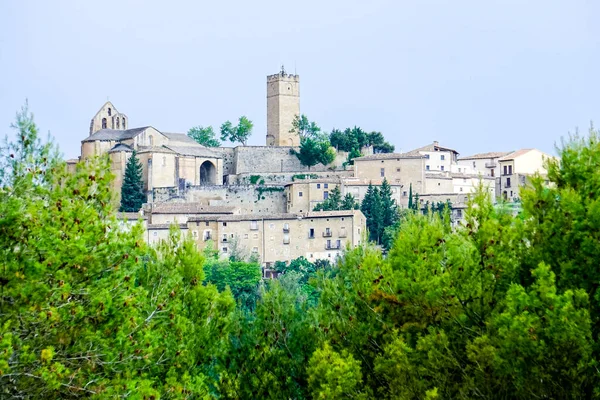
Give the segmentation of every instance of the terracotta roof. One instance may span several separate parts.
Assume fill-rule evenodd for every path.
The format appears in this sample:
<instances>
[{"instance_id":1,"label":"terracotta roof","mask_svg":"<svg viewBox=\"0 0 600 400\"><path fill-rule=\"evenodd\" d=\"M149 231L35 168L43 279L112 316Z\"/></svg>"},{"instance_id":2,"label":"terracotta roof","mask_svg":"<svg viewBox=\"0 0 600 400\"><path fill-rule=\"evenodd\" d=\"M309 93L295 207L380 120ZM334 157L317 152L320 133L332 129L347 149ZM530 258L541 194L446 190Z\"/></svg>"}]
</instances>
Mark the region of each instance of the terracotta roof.
<instances>
[{"instance_id":1,"label":"terracotta roof","mask_svg":"<svg viewBox=\"0 0 600 400\"><path fill-rule=\"evenodd\" d=\"M423 156L419 154L403 153L379 153L355 158L354 161L384 160L389 159L416 159L423 158Z\"/></svg>"},{"instance_id":2,"label":"terracotta roof","mask_svg":"<svg viewBox=\"0 0 600 400\"><path fill-rule=\"evenodd\" d=\"M152 214L233 214L238 208L231 206L212 206L199 203L184 203L170 202L168 203L155 203L152 210Z\"/></svg>"},{"instance_id":3,"label":"terracotta roof","mask_svg":"<svg viewBox=\"0 0 600 400\"><path fill-rule=\"evenodd\" d=\"M486 159L499 158L507 155L511 153L512 152L488 152L486 153L480 153L469 156L461 157L457 159L460 160L469 160L482 159Z\"/></svg>"}]
</instances>

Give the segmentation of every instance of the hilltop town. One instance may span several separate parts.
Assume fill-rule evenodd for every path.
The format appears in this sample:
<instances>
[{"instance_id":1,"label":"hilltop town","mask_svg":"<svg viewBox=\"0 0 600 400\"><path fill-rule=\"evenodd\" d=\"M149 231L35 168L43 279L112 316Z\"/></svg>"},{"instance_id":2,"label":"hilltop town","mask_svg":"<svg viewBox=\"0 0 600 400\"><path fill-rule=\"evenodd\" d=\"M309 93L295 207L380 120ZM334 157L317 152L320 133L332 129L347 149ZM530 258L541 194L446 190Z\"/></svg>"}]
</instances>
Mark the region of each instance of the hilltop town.
<instances>
[{"instance_id":1,"label":"hilltop town","mask_svg":"<svg viewBox=\"0 0 600 400\"><path fill-rule=\"evenodd\" d=\"M451 204L451 222L458 225L463 218L469 197L480 184L494 201L502 200L518 206L520 189L534 173L545 174L544 160L550 156L536 149L514 149L463 156L458 151L436 141L405 153L378 152L371 146L360 148L360 154L349 162L348 152L337 149L333 162L327 165L317 164L309 168L301 163L295 153L300 143L299 134L294 131L293 122L300 114L300 76L287 74L282 68L280 73L267 76L267 129L264 146L204 147L184 133L172 133L152 126L130 127L128 116L110 102L106 102L91 120L88 137L81 141L81 159L108 154L115 179L113 184L118 200L127 162L135 150L143 169L143 183L148 202L139 213L125 213L120 216L130 221L144 220L146 241L155 243L167 237L171 225L176 223L183 232L189 232L201 250L208 243L214 244L224 256L243 247L260 261L267 275L276 261L288 262L302 256L312 262L320 259L333 260L346 248L353 248L366 239L367 219L360 209L313 211L337 189L342 196L351 195L358 204L363 201L370 185L381 186L385 180L389 185L394 202L401 209L406 209L414 200L416 207L424 210L432 204L440 203ZM73 167L80 160L69 160L68 164Z\"/></svg>"}]
</instances>

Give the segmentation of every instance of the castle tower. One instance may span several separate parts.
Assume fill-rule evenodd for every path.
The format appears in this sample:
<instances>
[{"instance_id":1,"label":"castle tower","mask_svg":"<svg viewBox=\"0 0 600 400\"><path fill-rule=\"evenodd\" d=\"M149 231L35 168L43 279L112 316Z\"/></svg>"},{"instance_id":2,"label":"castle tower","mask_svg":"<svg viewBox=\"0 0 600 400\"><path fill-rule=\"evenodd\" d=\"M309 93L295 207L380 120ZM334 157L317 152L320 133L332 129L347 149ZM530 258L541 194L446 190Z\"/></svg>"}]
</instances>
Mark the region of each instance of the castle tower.
<instances>
[{"instance_id":1,"label":"castle tower","mask_svg":"<svg viewBox=\"0 0 600 400\"><path fill-rule=\"evenodd\" d=\"M267 146L299 146L300 143L298 134L289 132L292 128L292 123L296 115L300 115L299 90L299 75L287 75L282 65L282 71L275 75L267 76L267 131L266 142Z\"/></svg>"}]
</instances>

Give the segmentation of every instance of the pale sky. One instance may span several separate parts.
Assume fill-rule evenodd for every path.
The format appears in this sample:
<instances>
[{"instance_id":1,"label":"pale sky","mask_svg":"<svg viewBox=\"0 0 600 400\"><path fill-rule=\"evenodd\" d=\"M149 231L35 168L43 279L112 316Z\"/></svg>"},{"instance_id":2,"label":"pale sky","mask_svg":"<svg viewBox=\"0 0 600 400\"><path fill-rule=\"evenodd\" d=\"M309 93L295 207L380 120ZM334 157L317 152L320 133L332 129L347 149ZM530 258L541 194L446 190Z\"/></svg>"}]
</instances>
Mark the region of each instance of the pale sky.
<instances>
[{"instance_id":1,"label":"pale sky","mask_svg":"<svg viewBox=\"0 0 600 400\"><path fill-rule=\"evenodd\" d=\"M213 125L217 131L223 121L246 115L256 124L250 144L264 145L266 132L266 75L277 73L281 64L300 75L301 111L327 131L357 125L368 131L379 130L401 151L407 151L438 140L442 145L457 149L462 155L534 147L554 154L554 143L577 127L586 131L591 120L600 121L600 2L596 0L507 0L285 1L134 1L0 0L0 135L8 134L16 112L27 98L42 132L51 131L66 158L79 156L81 140L88 136L90 120L108 97L119 111L128 114L131 127L150 125L167 132L185 132L194 125Z\"/></svg>"}]
</instances>

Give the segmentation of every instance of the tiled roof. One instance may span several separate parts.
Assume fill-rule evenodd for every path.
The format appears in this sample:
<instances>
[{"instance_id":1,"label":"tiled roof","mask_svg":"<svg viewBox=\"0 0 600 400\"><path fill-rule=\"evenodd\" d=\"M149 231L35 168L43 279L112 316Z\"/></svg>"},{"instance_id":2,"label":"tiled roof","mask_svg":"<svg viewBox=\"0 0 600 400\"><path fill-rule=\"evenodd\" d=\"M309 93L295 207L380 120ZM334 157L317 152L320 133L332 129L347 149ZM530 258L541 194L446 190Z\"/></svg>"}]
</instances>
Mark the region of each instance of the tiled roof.
<instances>
[{"instance_id":1,"label":"tiled roof","mask_svg":"<svg viewBox=\"0 0 600 400\"><path fill-rule=\"evenodd\" d=\"M383 181L382 179L363 179L349 178L344 180L343 182L345 186L367 186L369 185L378 186L382 185ZM388 180L388 184L391 186L400 186L400 184Z\"/></svg>"},{"instance_id":2,"label":"tiled roof","mask_svg":"<svg viewBox=\"0 0 600 400\"><path fill-rule=\"evenodd\" d=\"M133 149L129 146L121 143L117 143L113 148L109 150L109 153L123 151L129 152L133 152Z\"/></svg>"},{"instance_id":3,"label":"tiled roof","mask_svg":"<svg viewBox=\"0 0 600 400\"><path fill-rule=\"evenodd\" d=\"M87 138L83 140L83 142L98 141L108 141L113 140L117 141L119 140L130 139L140 134L151 126L145 126L147 127L142 127L124 130L106 129L102 129L94 133Z\"/></svg>"},{"instance_id":4,"label":"tiled roof","mask_svg":"<svg viewBox=\"0 0 600 400\"><path fill-rule=\"evenodd\" d=\"M452 152L458 154L458 152L457 151L453 149L440 146L436 142L413 150L405 154L411 155L416 154L420 154L420 152L425 151L433 152L434 151L447 151Z\"/></svg>"},{"instance_id":5,"label":"tiled roof","mask_svg":"<svg viewBox=\"0 0 600 400\"><path fill-rule=\"evenodd\" d=\"M466 160L485 159L489 159L502 157L507 155L511 153L512 152L488 152L486 153L480 153L469 156L461 157L457 159L460 160Z\"/></svg>"},{"instance_id":6,"label":"tiled roof","mask_svg":"<svg viewBox=\"0 0 600 400\"><path fill-rule=\"evenodd\" d=\"M190 217L187 221L191 222L209 221L226 222L249 221L274 220L286 220L310 218L344 217L352 217L361 212L358 210L342 210L340 211L326 211L303 213L290 213L268 214L253 214L231 215L202 215Z\"/></svg>"},{"instance_id":7,"label":"tiled roof","mask_svg":"<svg viewBox=\"0 0 600 400\"><path fill-rule=\"evenodd\" d=\"M499 161L513 160L518 157L527 153L535 149L521 149L510 153L500 158Z\"/></svg>"},{"instance_id":8,"label":"tiled roof","mask_svg":"<svg viewBox=\"0 0 600 400\"><path fill-rule=\"evenodd\" d=\"M147 226L147 230L169 229L173 224L150 224ZM179 228L182 229L187 229L187 224L178 224Z\"/></svg>"},{"instance_id":9,"label":"tiled roof","mask_svg":"<svg viewBox=\"0 0 600 400\"><path fill-rule=\"evenodd\" d=\"M154 147L147 146L143 146L145 147L139 146L137 152L141 154L144 153L160 153L175 154L175 152L169 148L165 146L152 146Z\"/></svg>"},{"instance_id":10,"label":"tiled roof","mask_svg":"<svg viewBox=\"0 0 600 400\"><path fill-rule=\"evenodd\" d=\"M176 144L173 142L179 142L183 144L199 145L195 140L183 133L182 133L161 132L169 139L169 143Z\"/></svg>"},{"instance_id":11,"label":"tiled roof","mask_svg":"<svg viewBox=\"0 0 600 400\"><path fill-rule=\"evenodd\" d=\"M187 155L199 157L216 158L222 158L220 155L206 147L200 145L194 142L194 145L181 146L177 145L172 145L168 144L167 147L177 153L183 155Z\"/></svg>"},{"instance_id":12,"label":"tiled roof","mask_svg":"<svg viewBox=\"0 0 600 400\"><path fill-rule=\"evenodd\" d=\"M376 160L397 159L416 159L423 158L423 156L417 153L416 154L406 153L379 153L355 158L354 161L363 161Z\"/></svg>"},{"instance_id":13,"label":"tiled roof","mask_svg":"<svg viewBox=\"0 0 600 400\"><path fill-rule=\"evenodd\" d=\"M454 178L461 178L474 179L472 178L478 179L482 179L495 180L495 177L487 176L486 176L482 174L474 174L456 173L451 173L451 177Z\"/></svg>"},{"instance_id":14,"label":"tiled roof","mask_svg":"<svg viewBox=\"0 0 600 400\"><path fill-rule=\"evenodd\" d=\"M233 214L238 208L231 206L211 206L198 203L182 203L172 202L166 203L155 203L151 213L156 214Z\"/></svg>"}]
</instances>

